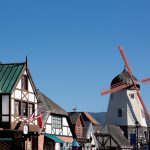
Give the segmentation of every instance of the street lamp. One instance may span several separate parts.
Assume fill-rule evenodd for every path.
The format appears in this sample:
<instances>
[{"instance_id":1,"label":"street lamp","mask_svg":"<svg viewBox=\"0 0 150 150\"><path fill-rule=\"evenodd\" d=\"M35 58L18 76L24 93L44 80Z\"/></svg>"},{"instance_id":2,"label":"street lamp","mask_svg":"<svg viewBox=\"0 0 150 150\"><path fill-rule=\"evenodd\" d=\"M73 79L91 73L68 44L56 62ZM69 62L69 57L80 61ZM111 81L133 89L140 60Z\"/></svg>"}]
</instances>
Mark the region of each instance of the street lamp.
<instances>
[{"instance_id":1,"label":"street lamp","mask_svg":"<svg viewBox=\"0 0 150 150\"><path fill-rule=\"evenodd\" d=\"M135 122L136 128L136 150L138 150L138 130L140 126L139 122L137 121Z\"/></svg>"}]
</instances>

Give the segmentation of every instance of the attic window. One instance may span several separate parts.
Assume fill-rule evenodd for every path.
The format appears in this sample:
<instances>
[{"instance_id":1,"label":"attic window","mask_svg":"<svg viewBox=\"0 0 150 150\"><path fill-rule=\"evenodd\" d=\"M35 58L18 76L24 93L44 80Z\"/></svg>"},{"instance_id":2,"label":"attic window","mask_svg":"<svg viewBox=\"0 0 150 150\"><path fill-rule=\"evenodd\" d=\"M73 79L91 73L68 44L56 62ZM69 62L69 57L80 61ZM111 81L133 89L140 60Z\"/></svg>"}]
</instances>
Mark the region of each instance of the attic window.
<instances>
[{"instance_id":1,"label":"attic window","mask_svg":"<svg viewBox=\"0 0 150 150\"><path fill-rule=\"evenodd\" d=\"M21 78L21 89L24 90L28 90L28 80L26 75L23 75Z\"/></svg>"}]
</instances>

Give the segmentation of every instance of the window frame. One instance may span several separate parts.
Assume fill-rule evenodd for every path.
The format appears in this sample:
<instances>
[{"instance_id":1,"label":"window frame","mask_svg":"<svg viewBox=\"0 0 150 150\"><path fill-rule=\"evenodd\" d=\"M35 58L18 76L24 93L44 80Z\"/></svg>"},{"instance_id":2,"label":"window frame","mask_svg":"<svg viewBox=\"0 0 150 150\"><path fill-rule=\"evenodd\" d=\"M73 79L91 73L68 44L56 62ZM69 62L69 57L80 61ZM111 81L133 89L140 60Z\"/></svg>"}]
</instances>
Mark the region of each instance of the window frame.
<instances>
[{"instance_id":1,"label":"window frame","mask_svg":"<svg viewBox=\"0 0 150 150\"><path fill-rule=\"evenodd\" d=\"M23 116L28 116L28 103L23 101L23 100L21 104L21 111ZM25 110L25 112L24 111ZM24 105L25 104L25 105ZM24 107L25 106L25 107ZM25 109L24 109L25 108Z\"/></svg>"},{"instance_id":2,"label":"window frame","mask_svg":"<svg viewBox=\"0 0 150 150\"><path fill-rule=\"evenodd\" d=\"M81 125L77 125L76 128L77 133L77 137L81 137L82 135L81 131L82 133L82 126Z\"/></svg>"},{"instance_id":3,"label":"window frame","mask_svg":"<svg viewBox=\"0 0 150 150\"><path fill-rule=\"evenodd\" d=\"M14 114L17 115L21 115L21 110L20 112L21 106L21 101L15 100L14 101ZM17 106L18 113L16 113L16 108ZM19 104L16 104L17 103Z\"/></svg>"},{"instance_id":4,"label":"window frame","mask_svg":"<svg viewBox=\"0 0 150 150\"><path fill-rule=\"evenodd\" d=\"M53 115L52 118L52 128L57 129L62 129L62 117L60 116Z\"/></svg>"},{"instance_id":5,"label":"window frame","mask_svg":"<svg viewBox=\"0 0 150 150\"><path fill-rule=\"evenodd\" d=\"M28 103L28 114L30 116L31 114L33 114L34 111L34 104L33 103ZM30 106L32 106L32 108ZM31 110L31 113L30 110ZM31 109L30 109L31 108ZM32 110L31 109L32 109Z\"/></svg>"},{"instance_id":6,"label":"window frame","mask_svg":"<svg viewBox=\"0 0 150 150\"><path fill-rule=\"evenodd\" d=\"M131 93L130 96L131 99L134 99L135 98L135 94L133 93Z\"/></svg>"},{"instance_id":7,"label":"window frame","mask_svg":"<svg viewBox=\"0 0 150 150\"><path fill-rule=\"evenodd\" d=\"M28 79L27 75L22 75L21 80L21 88L22 90L26 90L27 92L28 88Z\"/></svg>"}]
</instances>

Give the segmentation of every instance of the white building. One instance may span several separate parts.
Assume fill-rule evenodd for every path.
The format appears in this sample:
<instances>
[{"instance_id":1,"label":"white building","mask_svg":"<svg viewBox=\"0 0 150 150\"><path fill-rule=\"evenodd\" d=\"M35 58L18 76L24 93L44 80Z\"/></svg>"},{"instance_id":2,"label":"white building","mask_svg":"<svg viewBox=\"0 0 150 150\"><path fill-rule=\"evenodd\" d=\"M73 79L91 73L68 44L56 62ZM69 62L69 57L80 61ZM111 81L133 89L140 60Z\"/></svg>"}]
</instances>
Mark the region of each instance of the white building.
<instances>
[{"instance_id":1,"label":"white building","mask_svg":"<svg viewBox=\"0 0 150 150\"><path fill-rule=\"evenodd\" d=\"M147 132L147 126L145 114L144 110L140 101L136 93L137 93L135 88L133 85L118 91L110 94L109 103L106 118L106 124L110 124L120 126L124 132L125 136L128 138L131 143L131 144L135 142L136 135L137 133L136 122L138 122L140 126L138 128L139 140L144 140L140 142L145 142L146 137L148 133ZM124 69L122 73L121 73L113 79L111 83L111 87L113 87L113 85L122 84L127 84L132 83L131 77L130 76L126 69ZM134 80L137 81L136 87L137 85L138 90L140 90L140 84L139 86L138 81L133 75Z\"/></svg>"}]
</instances>

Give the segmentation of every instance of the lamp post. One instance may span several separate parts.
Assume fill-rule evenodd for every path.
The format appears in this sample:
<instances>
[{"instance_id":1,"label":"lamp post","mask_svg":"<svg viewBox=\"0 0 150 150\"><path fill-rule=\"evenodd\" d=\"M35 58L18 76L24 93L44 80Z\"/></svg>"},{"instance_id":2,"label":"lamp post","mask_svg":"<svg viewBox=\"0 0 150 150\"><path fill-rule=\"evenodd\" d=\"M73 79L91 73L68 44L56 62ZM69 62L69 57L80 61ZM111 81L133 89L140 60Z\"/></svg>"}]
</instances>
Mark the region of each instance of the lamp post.
<instances>
[{"instance_id":1,"label":"lamp post","mask_svg":"<svg viewBox=\"0 0 150 150\"><path fill-rule=\"evenodd\" d=\"M136 150L138 150L138 133L139 127L140 125L138 121L135 122L136 128Z\"/></svg>"}]
</instances>

